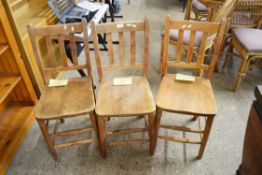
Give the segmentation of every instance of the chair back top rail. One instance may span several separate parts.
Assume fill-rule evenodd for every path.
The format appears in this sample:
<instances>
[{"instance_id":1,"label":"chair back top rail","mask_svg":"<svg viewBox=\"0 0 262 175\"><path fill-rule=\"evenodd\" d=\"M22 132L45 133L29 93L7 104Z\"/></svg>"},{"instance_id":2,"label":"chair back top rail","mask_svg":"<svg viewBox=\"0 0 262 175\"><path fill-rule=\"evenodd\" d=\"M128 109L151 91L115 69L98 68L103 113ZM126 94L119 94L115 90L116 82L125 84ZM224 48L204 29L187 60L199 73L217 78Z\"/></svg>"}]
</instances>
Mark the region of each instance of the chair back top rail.
<instances>
[{"instance_id":1,"label":"chair back top rail","mask_svg":"<svg viewBox=\"0 0 262 175\"><path fill-rule=\"evenodd\" d=\"M103 76L103 72L107 71L111 71L129 69L142 69L145 77L148 71L149 53L149 21L146 17L144 21L131 21L111 23L96 24L93 22L91 22L93 42L94 42L95 55L97 68L100 81L101 81ZM102 65L103 62L99 48L98 39L98 34L106 34L106 37L108 49L108 65ZM139 32L144 34L143 38L144 40L143 44L144 46L144 54L140 57L144 59L140 63L137 58L137 54L138 44L137 40L138 36L137 35ZM118 36L119 44L115 50L113 43L113 35ZM128 49L130 54L125 54ZM129 62L127 57L129 55ZM117 52L118 48L118 54L114 52ZM129 48L127 47L129 44ZM127 39L130 38L130 40Z\"/></svg>"},{"instance_id":2,"label":"chair back top rail","mask_svg":"<svg viewBox=\"0 0 262 175\"><path fill-rule=\"evenodd\" d=\"M226 25L226 20L224 20L220 23L210 22L183 21L171 20L170 16L166 16L165 21L165 26L164 43L162 63L162 75L165 75L167 72L167 67L171 67L192 69L200 71L201 70L207 71L207 77L211 78L218 55L219 56L221 44L223 37ZM176 45L176 49L175 60L169 60L168 55L169 51L170 33L170 29L174 29L179 31L178 37ZM206 54L206 49L207 45L213 45L213 53L211 57L211 61L210 64L205 64L204 61ZM184 44L185 40L184 35L185 32L190 32L190 36L188 40L188 43ZM195 47L196 40L199 40L199 46ZM183 54L186 49L185 55L187 56L183 57ZM200 39L196 35L200 36ZM212 39L209 37L212 36Z\"/></svg>"},{"instance_id":3,"label":"chair back top rail","mask_svg":"<svg viewBox=\"0 0 262 175\"><path fill-rule=\"evenodd\" d=\"M91 77L91 66L90 59L89 46L87 32L87 23L86 19L83 19L82 23L67 24L59 25L52 25L45 27L36 28L29 25L27 27L32 46L36 59L36 60L45 83L47 83L50 76L50 74L65 71L77 70L82 69L86 70ZM84 63L80 63L79 60L78 53L80 45L84 48L85 58ZM84 37L80 40L76 35L80 35L78 34L82 33ZM70 54L72 59L70 64L69 63L68 54ZM44 46L43 46L39 43L44 43Z\"/></svg>"}]
</instances>

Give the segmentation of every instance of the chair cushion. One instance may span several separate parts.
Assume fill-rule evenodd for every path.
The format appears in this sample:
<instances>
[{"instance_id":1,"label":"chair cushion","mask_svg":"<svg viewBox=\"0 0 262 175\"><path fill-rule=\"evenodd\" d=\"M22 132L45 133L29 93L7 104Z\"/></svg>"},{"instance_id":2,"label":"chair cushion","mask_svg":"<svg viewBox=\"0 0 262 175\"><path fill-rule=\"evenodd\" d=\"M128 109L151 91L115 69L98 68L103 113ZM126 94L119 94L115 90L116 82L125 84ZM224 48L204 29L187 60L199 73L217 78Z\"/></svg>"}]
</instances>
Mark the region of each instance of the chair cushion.
<instances>
[{"instance_id":1,"label":"chair cushion","mask_svg":"<svg viewBox=\"0 0 262 175\"><path fill-rule=\"evenodd\" d=\"M177 42L179 31L175 29L171 29L170 32L170 40ZM196 32L195 42L195 46L198 47L200 46L203 33L201 32ZM184 37L183 44L187 45L188 43L189 45L190 37L190 32L189 30L185 30L184 33ZM164 32L162 32L162 37L164 34Z\"/></svg>"},{"instance_id":2,"label":"chair cushion","mask_svg":"<svg viewBox=\"0 0 262 175\"><path fill-rule=\"evenodd\" d=\"M148 81L145 77L133 76L131 85L113 85L113 79L109 78L110 79L104 79L101 81L97 97L96 106L95 110L98 116L111 116L115 117L120 116L128 116L148 114L155 111L155 104L153 96L150 89Z\"/></svg>"},{"instance_id":3,"label":"chair cushion","mask_svg":"<svg viewBox=\"0 0 262 175\"><path fill-rule=\"evenodd\" d=\"M197 76L195 82L184 82L175 80L175 74L167 74L162 79L158 93L156 102L158 107L164 110L171 111L179 113L190 114L195 115L193 114L206 115L215 115L217 112L216 103L211 84L209 80Z\"/></svg>"},{"instance_id":4,"label":"chair cushion","mask_svg":"<svg viewBox=\"0 0 262 175\"><path fill-rule=\"evenodd\" d=\"M61 117L70 117L87 113L95 109L95 105L92 83L90 78L78 78L74 79L70 79L67 86L53 87L47 87L44 89L40 99L36 107L36 117L39 119L55 119Z\"/></svg>"},{"instance_id":5,"label":"chair cushion","mask_svg":"<svg viewBox=\"0 0 262 175\"><path fill-rule=\"evenodd\" d=\"M239 42L247 51L252 52L262 52L262 31L261 29L245 28L234 28L232 31L232 33Z\"/></svg>"},{"instance_id":6,"label":"chair cushion","mask_svg":"<svg viewBox=\"0 0 262 175\"><path fill-rule=\"evenodd\" d=\"M192 6L199 11L207 11L208 9L206 5L202 3L198 0L193 0L192 2Z\"/></svg>"}]
</instances>

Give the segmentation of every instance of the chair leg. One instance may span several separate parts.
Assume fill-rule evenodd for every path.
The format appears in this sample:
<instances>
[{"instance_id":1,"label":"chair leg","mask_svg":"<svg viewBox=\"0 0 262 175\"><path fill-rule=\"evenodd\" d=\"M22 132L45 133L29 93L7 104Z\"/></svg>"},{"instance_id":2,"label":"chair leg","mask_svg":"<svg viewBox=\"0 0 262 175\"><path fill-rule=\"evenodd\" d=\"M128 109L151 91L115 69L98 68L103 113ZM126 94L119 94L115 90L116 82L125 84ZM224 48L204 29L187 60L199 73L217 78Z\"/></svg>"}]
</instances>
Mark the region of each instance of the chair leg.
<instances>
[{"instance_id":1,"label":"chair leg","mask_svg":"<svg viewBox=\"0 0 262 175\"><path fill-rule=\"evenodd\" d=\"M238 74L238 75L235 85L233 89L235 91L239 89L241 81L244 77L246 72L245 73L246 68L247 60L246 58L242 58L241 64L240 67Z\"/></svg>"},{"instance_id":2,"label":"chair leg","mask_svg":"<svg viewBox=\"0 0 262 175\"><path fill-rule=\"evenodd\" d=\"M198 158L201 159L203 155L207 142L209 136L213 121L214 117L215 116L210 116L208 117L207 118L206 123L204 131L203 136L200 147L199 151Z\"/></svg>"},{"instance_id":3,"label":"chair leg","mask_svg":"<svg viewBox=\"0 0 262 175\"><path fill-rule=\"evenodd\" d=\"M156 144L156 137L155 122L155 117L154 113L150 113L152 114L148 114L148 131L150 140L150 144L149 144L150 146L149 151L150 149L149 153L150 151L150 155L154 155Z\"/></svg>"},{"instance_id":4,"label":"chair leg","mask_svg":"<svg viewBox=\"0 0 262 175\"><path fill-rule=\"evenodd\" d=\"M161 117L162 115L162 109L161 109L157 107L156 110L156 117L155 121L156 133L156 139L158 136L159 130Z\"/></svg>"},{"instance_id":5,"label":"chair leg","mask_svg":"<svg viewBox=\"0 0 262 175\"><path fill-rule=\"evenodd\" d=\"M93 127L95 131L96 137L97 139L99 136L98 131L96 117L95 119L94 111L93 111L89 113L92 125L92 127ZM100 142L99 143L100 145Z\"/></svg>"},{"instance_id":6,"label":"chair leg","mask_svg":"<svg viewBox=\"0 0 262 175\"><path fill-rule=\"evenodd\" d=\"M58 159L58 157L55 149L51 139L50 137L45 123L44 120L37 120L42 133L46 142L50 152L56 162Z\"/></svg>"},{"instance_id":7,"label":"chair leg","mask_svg":"<svg viewBox=\"0 0 262 175\"><path fill-rule=\"evenodd\" d=\"M227 52L226 57L223 64L222 68L224 69L230 58L231 60L232 58L233 52L233 48L232 44L229 44L229 46Z\"/></svg>"},{"instance_id":8,"label":"chair leg","mask_svg":"<svg viewBox=\"0 0 262 175\"><path fill-rule=\"evenodd\" d=\"M98 131L99 137L98 137L100 145L99 146L102 157L105 158L107 157L106 152L106 146L107 148L106 144L105 131L105 118L99 117L97 117L98 127Z\"/></svg>"}]
</instances>

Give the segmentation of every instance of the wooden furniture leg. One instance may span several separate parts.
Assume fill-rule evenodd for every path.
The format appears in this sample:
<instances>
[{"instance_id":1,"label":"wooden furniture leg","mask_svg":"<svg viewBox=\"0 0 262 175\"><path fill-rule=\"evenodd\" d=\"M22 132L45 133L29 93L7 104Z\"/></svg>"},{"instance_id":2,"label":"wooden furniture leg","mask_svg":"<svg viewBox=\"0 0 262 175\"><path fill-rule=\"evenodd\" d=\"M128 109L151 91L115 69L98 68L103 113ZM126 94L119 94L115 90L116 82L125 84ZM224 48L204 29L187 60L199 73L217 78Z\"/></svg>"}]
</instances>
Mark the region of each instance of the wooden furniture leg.
<instances>
[{"instance_id":1,"label":"wooden furniture leg","mask_svg":"<svg viewBox=\"0 0 262 175\"><path fill-rule=\"evenodd\" d=\"M232 44L229 44L227 52L226 57L223 64L222 68L224 69L230 58L231 59L232 59L233 53L233 48Z\"/></svg>"},{"instance_id":2,"label":"wooden furniture leg","mask_svg":"<svg viewBox=\"0 0 262 175\"><path fill-rule=\"evenodd\" d=\"M148 114L148 131L150 140L150 144L148 145L150 145L149 150L150 155L153 156L155 151L156 143L156 137L155 122L155 117L154 113L150 113L152 114Z\"/></svg>"},{"instance_id":3,"label":"wooden furniture leg","mask_svg":"<svg viewBox=\"0 0 262 175\"><path fill-rule=\"evenodd\" d=\"M89 113L91 122L92 123L92 127L94 128L97 139L99 135L98 130L96 118L95 119L94 111L93 111Z\"/></svg>"},{"instance_id":4,"label":"wooden furniture leg","mask_svg":"<svg viewBox=\"0 0 262 175\"><path fill-rule=\"evenodd\" d=\"M235 85L233 89L235 91L239 89L241 80L243 79L246 73L245 70L246 70L247 58L242 58L242 59L238 75Z\"/></svg>"},{"instance_id":5,"label":"wooden furniture leg","mask_svg":"<svg viewBox=\"0 0 262 175\"><path fill-rule=\"evenodd\" d=\"M156 117L155 121L156 125L155 123L156 133L156 137L158 137L159 130L161 117L162 115L162 110L161 109L157 107L156 110L156 116L154 117Z\"/></svg>"},{"instance_id":6,"label":"wooden furniture leg","mask_svg":"<svg viewBox=\"0 0 262 175\"><path fill-rule=\"evenodd\" d=\"M53 145L53 143L50 136L49 135L46 125L44 121L45 120L37 120L42 133L45 139L50 152L56 162L58 159L58 157L55 149Z\"/></svg>"},{"instance_id":7,"label":"wooden furniture leg","mask_svg":"<svg viewBox=\"0 0 262 175\"><path fill-rule=\"evenodd\" d=\"M97 117L98 129L99 133L98 131L99 137L98 137L100 144L100 149L102 157L105 158L107 157L106 153L106 149L107 145L106 144L106 140L105 135L106 137L105 128L105 118L101 117Z\"/></svg>"},{"instance_id":8,"label":"wooden furniture leg","mask_svg":"<svg viewBox=\"0 0 262 175\"><path fill-rule=\"evenodd\" d=\"M212 125L214 117L215 116L208 116L207 118L205 127L202 140L201 143L199 151L198 158L201 159L203 155L206 145L210 132Z\"/></svg>"}]
</instances>

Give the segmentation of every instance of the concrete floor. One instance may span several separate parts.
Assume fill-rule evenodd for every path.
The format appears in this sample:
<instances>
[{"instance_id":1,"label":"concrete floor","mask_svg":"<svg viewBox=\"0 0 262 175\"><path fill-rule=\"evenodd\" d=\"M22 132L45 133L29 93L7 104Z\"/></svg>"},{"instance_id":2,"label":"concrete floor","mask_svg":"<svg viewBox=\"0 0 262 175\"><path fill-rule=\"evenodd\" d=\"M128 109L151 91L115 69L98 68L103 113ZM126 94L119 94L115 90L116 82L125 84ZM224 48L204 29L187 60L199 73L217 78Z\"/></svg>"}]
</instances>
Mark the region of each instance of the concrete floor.
<instances>
[{"instance_id":1,"label":"concrete floor","mask_svg":"<svg viewBox=\"0 0 262 175\"><path fill-rule=\"evenodd\" d=\"M195 160L199 147L196 145L184 145L180 143L167 142L159 139L155 154L152 158L148 152L148 145L133 145L117 147L110 147L108 150L108 156L106 160L100 156L97 143L72 147L58 150L60 162L54 162L48 151L38 126L35 122L17 153L9 169L7 174L81 174L139 174L143 175L148 174L208 174L206 175L234 174L241 161L242 147L246 123L251 104L254 99L253 90L256 85L262 83L261 74L261 70L255 68L247 74L246 78L242 82L240 91L234 92L231 89L234 82L239 64L239 60L236 56L224 71L219 69L219 73L214 73L212 83L217 102L218 109L218 113L215 119L203 158L200 160ZM160 76L158 72L160 44L160 32L163 27L164 15L170 15L176 19L183 19L182 5L176 0L132 0L130 5L127 5L127 0L122 0L122 12L125 20L138 19L142 19L147 15L150 19L151 34L150 37L150 59L149 82L154 95L156 95L160 81ZM137 119L125 119L121 120L113 118L108 125L108 129L135 126L144 126L143 120ZM67 120L61 127L65 128L82 125L86 120L82 118L76 121ZM165 113L162 122L174 122L181 123L180 120L174 119L174 115ZM147 137L147 134L138 134L134 136L124 136L122 139L142 137ZM169 132L160 130L163 135L172 134ZM220 68L224 58L223 55L219 61Z\"/></svg>"}]
</instances>

